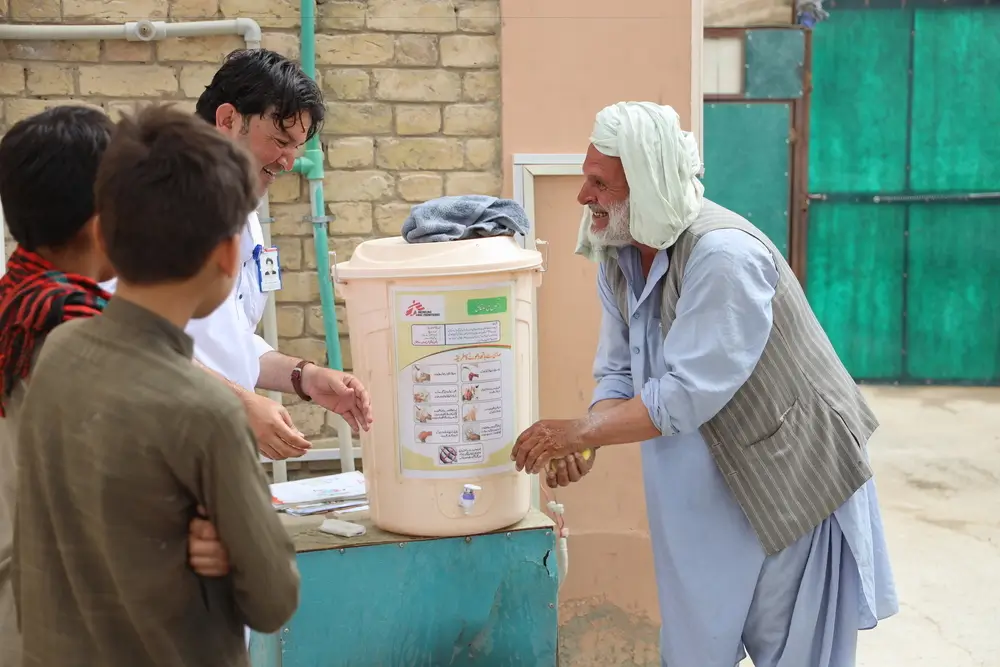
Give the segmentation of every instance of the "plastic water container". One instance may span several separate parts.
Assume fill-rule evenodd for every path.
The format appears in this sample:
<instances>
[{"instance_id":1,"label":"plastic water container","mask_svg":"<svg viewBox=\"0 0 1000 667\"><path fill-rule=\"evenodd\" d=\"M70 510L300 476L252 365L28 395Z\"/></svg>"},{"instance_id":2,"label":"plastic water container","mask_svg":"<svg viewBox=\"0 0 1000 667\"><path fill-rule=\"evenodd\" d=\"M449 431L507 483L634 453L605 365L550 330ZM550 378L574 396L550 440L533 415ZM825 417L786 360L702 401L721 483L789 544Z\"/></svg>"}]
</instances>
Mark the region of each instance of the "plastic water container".
<instances>
[{"instance_id":1,"label":"plastic water container","mask_svg":"<svg viewBox=\"0 0 1000 667\"><path fill-rule=\"evenodd\" d=\"M531 424L534 300L544 267L540 252L522 249L511 236L409 245L401 236L362 242L348 262L333 261L332 277L346 303L354 372L371 391L374 422L370 431L361 435L363 464L372 522L383 530L414 536L441 537L474 534L503 528L521 521L530 509L531 487L530 477L515 470L509 456L517 436Z\"/></svg>"}]
</instances>

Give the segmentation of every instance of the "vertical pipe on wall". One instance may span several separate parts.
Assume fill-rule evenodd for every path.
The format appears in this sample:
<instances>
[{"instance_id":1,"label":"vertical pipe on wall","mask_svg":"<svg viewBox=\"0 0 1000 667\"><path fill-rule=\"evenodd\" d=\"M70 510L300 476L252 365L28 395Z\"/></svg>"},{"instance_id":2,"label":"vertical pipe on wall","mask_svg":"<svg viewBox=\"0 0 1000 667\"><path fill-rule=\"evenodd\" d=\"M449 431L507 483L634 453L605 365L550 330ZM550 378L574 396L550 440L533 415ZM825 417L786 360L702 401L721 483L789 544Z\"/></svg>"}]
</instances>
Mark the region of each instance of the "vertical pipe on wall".
<instances>
[{"instance_id":1,"label":"vertical pipe on wall","mask_svg":"<svg viewBox=\"0 0 1000 667\"><path fill-rule=\"evenodd\" d=\"M312 227L328 364L332 368L342 371L343 365L330 268L328 229L329 218L326 214L323 188L324 158L319 136L315 135L307 141L304 155L296 160L293 170L308 179L310 203L310 220ZM311 78L316 79L315 37L316 18L315 0L301 0L301 22L300 35L302 68ZM355 470L351 430L344 420L338 419L338 436L342 471Z\"/></svg>"}]
</instances>

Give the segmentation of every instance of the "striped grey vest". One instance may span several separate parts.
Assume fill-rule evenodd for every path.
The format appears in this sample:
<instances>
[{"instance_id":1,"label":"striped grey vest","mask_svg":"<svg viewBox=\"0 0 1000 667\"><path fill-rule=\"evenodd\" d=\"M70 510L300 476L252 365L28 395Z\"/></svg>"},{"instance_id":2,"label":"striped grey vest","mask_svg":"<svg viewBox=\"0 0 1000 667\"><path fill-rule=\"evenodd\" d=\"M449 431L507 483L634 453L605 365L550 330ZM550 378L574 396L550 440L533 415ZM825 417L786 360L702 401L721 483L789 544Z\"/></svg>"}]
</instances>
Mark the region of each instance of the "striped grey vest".
<instances>
[{"instance_id":1,"label":"striped grey vest","mask_svg":"<svg viewBox=\"0 0 1000 667\"><path fill-rule=\"evenodd\" d=\"M717 465L769 556L787 547L827 518L873 475L862 449L879 423L844 366L811 309L797 279L780 252L762 232L740 216L706 199L701 214L673 245L668 271L663 279L662 324L665 332L674 321L686 263L701 236L716 229L740 229L762 242L772 253L779 275L774 302L772 332L753 373L721 411L700 428ZM615 257L605 261L606 276L625 320L629 322L627 284Z\"/></svg>"}]
</instances>

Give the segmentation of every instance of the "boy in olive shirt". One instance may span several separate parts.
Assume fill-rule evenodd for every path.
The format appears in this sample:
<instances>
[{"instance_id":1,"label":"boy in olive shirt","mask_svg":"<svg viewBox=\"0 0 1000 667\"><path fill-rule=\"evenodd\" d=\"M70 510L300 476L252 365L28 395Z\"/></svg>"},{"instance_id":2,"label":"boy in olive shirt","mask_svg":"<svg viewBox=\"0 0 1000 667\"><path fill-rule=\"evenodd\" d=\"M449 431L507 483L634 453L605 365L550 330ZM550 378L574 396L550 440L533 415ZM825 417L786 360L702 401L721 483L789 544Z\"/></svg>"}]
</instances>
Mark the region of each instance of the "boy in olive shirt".
<instances>
[{"instance_id":1,"label":"boy in olive shirt","mask_svg":"<svg viewBox=\"0 0 1000 667\"><path fill-rule=\"evenodd\" d=\"M209 314L230 294L239 264L239 234L255 205L256 167L246 152L199 119L168 107L151 107L120 122L99 169L95 188L100 238L119 279L117 292L100 317L63 323L47 337L23 403L19 431L19 493L15 531L14 582L22 634L24 667L200 667L249 666L242 625L272 633L290 618L298 603L299 578L292 545L273 509L243 407L229 389L192 363L193 342L183 331L189 321ZM230 576L206 580L187 568L188 525L200 505L205 508L229 554Z\"/></svg>"}]
</instances>

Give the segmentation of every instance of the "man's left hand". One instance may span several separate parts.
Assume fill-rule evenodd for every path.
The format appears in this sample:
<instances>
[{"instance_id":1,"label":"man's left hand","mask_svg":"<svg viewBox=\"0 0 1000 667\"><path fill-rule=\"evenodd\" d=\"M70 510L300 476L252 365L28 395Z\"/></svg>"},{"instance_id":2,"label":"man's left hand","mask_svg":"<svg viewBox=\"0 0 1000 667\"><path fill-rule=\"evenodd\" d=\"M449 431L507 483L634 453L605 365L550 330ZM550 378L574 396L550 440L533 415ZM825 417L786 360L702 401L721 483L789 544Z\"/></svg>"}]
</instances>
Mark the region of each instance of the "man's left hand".
<instances>
[{"instance_id":1,"label":"man's left hand","mask_svg":"<svg viewBox=\"0 0 1000 667\"><path fill-rule=\"evenodd\" d=\"M346 373L314 364L309 364L302 370L302 389L317 404L343 417L355 433L362 429L368 432L372 419L370 395L358 378Z\"/></svg>"},{"instance_id":2,"label":"man's left hand","mask_svg":"<svg viewBox=\"0 0 1000 667\"><path fill-rule=\"evenodd\" d=\"M564 458L552 459L546 468L546 484L549 488L564 487L581 480L593 467L596 457L596 450L592 450L588 459L584 453L575 453Z\"/></svg>"},{"instance_id":3,"label":"man's left hand","mask_svg":"<svg viewBox=\"0 0 1000 667\"><path fill-rule=\"evenodd\" d=\"M519 436L512 449L511 458L515 462L517 470L526 470L535 475L545 468L550 460L568 456L586 449L582 436L582 422L578 420L541 420L530 427Z\"/></svg>"}]
</instances>

